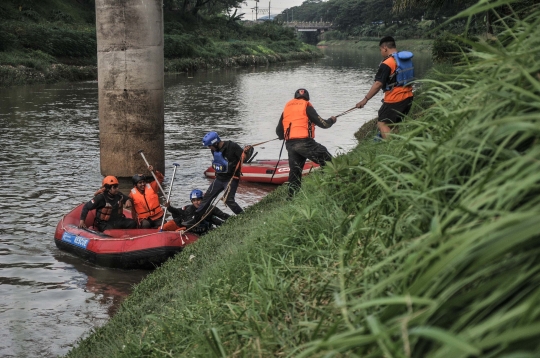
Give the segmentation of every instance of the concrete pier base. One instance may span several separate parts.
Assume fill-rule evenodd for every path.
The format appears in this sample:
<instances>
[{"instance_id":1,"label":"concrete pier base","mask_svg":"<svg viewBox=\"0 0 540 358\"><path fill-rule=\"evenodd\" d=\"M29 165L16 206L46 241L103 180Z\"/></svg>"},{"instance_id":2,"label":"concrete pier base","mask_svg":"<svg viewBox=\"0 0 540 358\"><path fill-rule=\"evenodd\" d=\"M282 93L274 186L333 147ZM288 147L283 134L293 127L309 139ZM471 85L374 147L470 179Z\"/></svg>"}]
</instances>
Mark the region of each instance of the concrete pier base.
<instances>
[{"instance_id":1,"label":"concrete pier base","mask_svg":"<svg viewBox=\"0 0 540 358\"><path fill-rule=\"evenodd\" d=\"M102 175L114 175L120 177L130 177L136 173L148 174L144 161L138 151L142 149L149 163L164 173L164 90L163 13L162 0L96 0L96 23L98 54L99 119L100 141L100 162Z\"/></svg>"}]
</instances>

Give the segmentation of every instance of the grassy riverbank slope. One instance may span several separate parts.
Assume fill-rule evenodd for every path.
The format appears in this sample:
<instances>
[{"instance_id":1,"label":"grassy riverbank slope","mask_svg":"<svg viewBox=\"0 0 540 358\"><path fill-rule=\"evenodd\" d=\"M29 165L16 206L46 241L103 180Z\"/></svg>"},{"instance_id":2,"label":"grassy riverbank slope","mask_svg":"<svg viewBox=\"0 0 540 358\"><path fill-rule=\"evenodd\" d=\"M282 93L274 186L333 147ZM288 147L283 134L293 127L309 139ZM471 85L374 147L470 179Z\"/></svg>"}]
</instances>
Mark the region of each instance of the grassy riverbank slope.
<instances>
[{"instance_id":1,"label":"grassy riverbank slope","mask_svg":"<svg viewBox=\"0 0 540 358\"><path fill-rule=\"evenodd\" d=\"M37 83L48 83L62 81L92 80L97 78L95 11L93 2L62 0L27 0L23 1L5 0L0 3L0 87ZM225 16L195 16L164 9L164 37L165 71L172 72L183 72L215 67L265 65L273 62L295 60L305 60L322 55L316 47L305 44L297 40L293 30L271 23L266 23L253 26L245 26L237 21L229 21Z\"/></svg>"},{"instance_id":2,"label":"grassy riverbank slope","mask_svg":"<svg viewBox=\"0 0 540 358\"><path fill-rule=\"evenodd\" d=\"M533 13L526 21L508 22L510 28L495 45L475 44L468 61L443 82L426 82L414 113L400 135L387 142L362 141L354 150L333 160L324 170L306 177L302 192L292 201L286 201L283 187L185 250L139 284L110 322L96 330L69 353L69 357L173 357L230 356L261 357L287 356L304 357L346 356L357 357L537 357L540 353L540 115L540 46L540 12Z\"/></svg>"},{"instance_id":3,"label":"grassy riverbank slope","mask_svg":"<svg viewBox=\"0 0 540 358\"><path fill-rule=\"evenodd\" d=\"M322 41L317 44L319 46L346 46L350 48L369 49L379 49L379 39L374 39L370 40L334 40ZM407 50L415 52L430 52L433 44L433 40L427 39L406 39L397 41L398 49L403 50Z\"/></svg>"}]
</instances>

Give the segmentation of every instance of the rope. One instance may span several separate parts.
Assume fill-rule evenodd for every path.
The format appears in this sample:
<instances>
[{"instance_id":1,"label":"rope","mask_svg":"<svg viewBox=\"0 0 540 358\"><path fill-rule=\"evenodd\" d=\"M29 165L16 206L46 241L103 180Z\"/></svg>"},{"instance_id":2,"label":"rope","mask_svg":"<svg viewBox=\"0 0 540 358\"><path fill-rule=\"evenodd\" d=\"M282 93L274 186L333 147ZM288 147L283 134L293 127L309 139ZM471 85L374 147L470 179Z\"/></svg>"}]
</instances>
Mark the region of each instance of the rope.
<instances>
[{"instance_id":1,"label":"rope","mask_svg":"<svg viewBox=\"0 0 540 358\"><path fill-rule=\"evenodd\" d=\"M254 147L267 143L272 141L279 140L279 138L276 138L269 140L255 144L254 144L250 146Z\"/></svg>"},{"instance_id":2,"label":"rope","mask_svg":"<svg viewBox=\"0 0 540 358\"><path fill-rule=\"evenodd\" d=\"M187 229L180 232L186 232L192 229L202 222L212 211L216 207L221 199L225 204L225 202L230 191L230 186L232 182L235 178L234 174L241 168L241 164L245 157L245 152L243 152L241 157L234 171L233 170L233 175L229 181L220 200L215 200L219 197L217 196L213 199L210 206L205 212L199 221ZM265 142L260 143L256 144L259 145L270 141Z\"/></svg>"},{"instance_id":3,"label":"rope","mask_svg":"<svg viewBox=\"0 0 540 358\"><path fill-rule=\"evenodd\" d=\"M119 238L111 237L107 238L91 237L86 237L84 238L90 240L103 241L110 241L127 240L131 240L143 238L157 234L166 233L172 233L174 232L158 231L157 232L143 235L133 236L125 238ZM184 240L183 236L185 236L187 241L188 239L187 235L184 234L185 231L179 231L180 238L181 238L183 242ZM67 228L68 227L64 226L64 221L65 215L62 219L62 221L61 225L63 231L67 231ZM71 225L81 230L85 230L85 229L81 229L77 226L75 225Z\"/></svg>"},{"instance_id":4,"label":"rope","mask_svg":"<svg viewBox=\"0 0 540 358\"><path fill-rule=\"evenodd\" d=\"M351 112L359 108L356 107L354 107L340 114L335 116L336 118L342 116Z\"/></svg>"},{"instance_id":5,"label":"rope","mask_svg":"<svg viewBox=\"0 0 540 358\"><path fill-rule=\"evenodd\" d=\"M225 203L230 192L230 187L232 182L235 178L234 174L229 181L223 193L222 197L218 200L218 195L213 199L209 207L199 221L190 227L185 230L181 231L182 233L190 231L192 229L202 222L212 211L216 207L220 200L221 200ZM240 170L241 170L241 164L243 163L245 156L245 152L243 152L241 157L233 173L233 174ZM251 147L255 147L272 141L278 140L280 138L276 138L261 142L251 145ZM279 164L279 159L278 162Z\"/></svg>"}]
</instances>

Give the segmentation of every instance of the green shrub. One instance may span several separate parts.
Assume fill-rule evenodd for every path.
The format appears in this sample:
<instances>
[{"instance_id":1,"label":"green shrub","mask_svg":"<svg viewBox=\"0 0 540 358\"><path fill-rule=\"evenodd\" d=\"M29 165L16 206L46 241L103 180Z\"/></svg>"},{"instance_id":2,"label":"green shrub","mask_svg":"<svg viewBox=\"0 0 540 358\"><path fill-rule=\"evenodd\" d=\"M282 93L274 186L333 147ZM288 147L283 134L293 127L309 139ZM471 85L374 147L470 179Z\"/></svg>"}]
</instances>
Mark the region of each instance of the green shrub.
<instances>
[{"instance_id":1,"label":"green shrub","mask_svg":"<svg viewBox=\"0 0 540 358\"><path fill-rule=\"evenodd\" d=\"M43 25L30 25L22 26L15 24L11 24L21 46L27 49L41 51L57 57L95 57L97 50L97 44L94 31L80 31L61 28L53 28Z\"/></svg>"},{"instance_id":2,"label":"green shrub","mask_svg":"<svg viewBox=\"0 0 540 358\"><path fill-rule=\"evenodd\" d=\"M66 23L73 23L74 21L73 17L72 16L61 11L56 9L52 11L50 17L49 17L51 21L55 22L56 21Z\"/></svg>"},{"instance_id":3,"label":"green shrub","mask_svg":"<svg viewBox=\"0 0 540 358\"><path fill-rule=\"evenodd\" d=\"M448 62L455 63L459 62L464 59L464 54L470 51L471 46L467 44L459 37L450 33L446 32L441 36L437 37L433 42L432 49L432 57L435 62Z\"/></svg>"},{"instance_id":4,"label":"green shrub","mask_svg":"<svg viewBox=\"0 0 540 358\"><path fill-rule=\"evenodd\" d=\"M195 44L194 37L189 34L184 34L182 35L164 35L164 56L167 58L176 58L189 57L195 54Z\"/></svg>"},{"instance_id":5,"label":"green shrub","mask_svg":"<svg viewBox=\"0 0 540 358\"><path fill-rule=\"evenodd\" d=\"M0 51L6 51L16 46L17 41L17 37L13 34L5 30L0 26Z\"/></svg>"}]
</instances>

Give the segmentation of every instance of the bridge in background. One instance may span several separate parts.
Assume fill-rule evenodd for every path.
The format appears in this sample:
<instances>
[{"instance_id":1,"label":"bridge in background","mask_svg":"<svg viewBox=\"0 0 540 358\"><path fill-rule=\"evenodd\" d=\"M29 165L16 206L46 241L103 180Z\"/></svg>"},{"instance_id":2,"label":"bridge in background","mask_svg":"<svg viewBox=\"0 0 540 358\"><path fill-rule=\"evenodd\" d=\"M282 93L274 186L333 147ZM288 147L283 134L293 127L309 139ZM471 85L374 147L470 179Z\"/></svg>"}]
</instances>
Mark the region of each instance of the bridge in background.
<instances>
[{"instance_id":1,"label":"bridge in background","mask_svg":"<svg viewBox=\"0 0 540 358\"><path fill-rule=\"evenodd\" d=\"M295 28L297 32L311 32L324 33L324 32L332 29L332 23L328 22L285 22L283 25L287 27Z\"/></svg>"}]
</instances>

